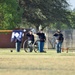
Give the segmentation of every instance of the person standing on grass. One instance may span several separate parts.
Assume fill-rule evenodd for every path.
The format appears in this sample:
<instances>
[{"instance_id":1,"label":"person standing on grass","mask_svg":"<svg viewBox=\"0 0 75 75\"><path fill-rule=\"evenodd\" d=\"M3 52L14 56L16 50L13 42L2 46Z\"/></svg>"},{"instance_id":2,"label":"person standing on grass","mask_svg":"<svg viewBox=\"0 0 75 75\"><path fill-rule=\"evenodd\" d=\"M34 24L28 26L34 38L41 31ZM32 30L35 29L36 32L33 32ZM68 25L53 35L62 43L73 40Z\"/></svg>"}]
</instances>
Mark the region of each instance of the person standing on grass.
<instances>
[{"instance_id":1,"label":"person standing on grass","mask_svg":"<svg viewBox=\"0 0 75 75\"><path fill-rule=\"evenodd\" d=\"M57 30L56 34L55 32L53 36L55 36L56 40L56 49L57 53L61 53L61 49L63 41L64 40L63 35L60 30Z\"/></svg>"},{"instance_id":2,"label":"person standing on grass","mask_svg":"<svg viewBox=\"0 0 75 75\"><path fill-rule=\"evenodd\" d=\"M11 38L11 42L14 41L15 41L16 51L19 52L20 52L21 44L22 42L23 32L26 32L22 30L13 30Z\"/></svg>"},{"instance_id":3,"label":"person standing on grass","mask_svg":"<svg viewBox=\"0 0 75 75\"><path fill-rule=\"evenodd\" d=\"M33 45L34 41L34 36L32 31L31 30L25 35L29 38L27 39L30 40Z\"/></svg>"},{"instance_id":4,"label":"person standing on grass","mask_svg":"<svg viewBox=\"0 0 75 75\"><path fill-rule=\"evenodd\" d=\"M46 40L46 37L43 31L42 32L42 28L38 33L35 34L38 35L39 40L38 41L38 46L39 52L47 52L45 51L44 50L44 44Z\"/></svg>"},{"instance_id":5,"label":"person standing on grass","mask_svg":"<svg viewBox=\"0 0 75 75\"><path fill-rule=\"evenodd\" d=\"M34 40L34 36L32 31L30 30L26 35L28 38L28 43L30 40L30 42L33 46ZM31 46L30 48L30 52L32 52L33 48Z\"/></svg>"}]
</instances>

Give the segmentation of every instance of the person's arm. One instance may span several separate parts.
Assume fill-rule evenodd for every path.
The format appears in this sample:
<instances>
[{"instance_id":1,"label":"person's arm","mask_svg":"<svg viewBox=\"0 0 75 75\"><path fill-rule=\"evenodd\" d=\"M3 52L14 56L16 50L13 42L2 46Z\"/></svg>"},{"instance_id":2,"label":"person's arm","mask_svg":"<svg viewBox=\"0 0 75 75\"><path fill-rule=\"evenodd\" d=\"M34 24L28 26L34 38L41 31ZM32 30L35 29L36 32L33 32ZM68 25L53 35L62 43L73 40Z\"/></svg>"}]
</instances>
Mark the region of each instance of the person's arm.
<instances>
[{"instance_id":1,"label":"person's arm","mask_svg":"<svg viewBox=\"0 0 75 75\"><path fill-rule=\"evenodd\" d=\"M29 32L28 34L27 32L26 36L30 36Z\"/></svg>"},{"instance_id":2,"label":"person's arm","mask_svg":"<svg viewBox=\"0 0 75 75\"><path fill-rule=\"evenodd\" d=\"M45 42L46 40L46 35L45 37Z\"/></svg>"},{"instance_id":3,"label":"person's arm","mask_svg":"<svg viewBox=\"0 0 75 75\"><path fill-rule=\"evenodd\" d=\"M44 33L44 41L46 41L46 37Z\"/></svg>"},{"instance_id":4,"label":"person's arm","mask_svg":"<svg viewBox=\"0 0 75 75\"><path fill-rule=\"evenodd\" d=\"M34 34L33 36L33 44L34 42Z\"/></svg>"},{"instance_id":5,"label":"person's arm","mask_svg":"<svg viewBox=\"0 0 75 75\"><path fill-rule=\"evenodd\" d=\"M37 34L36 32L36 35L40 35L39 31Z\"/></svg>"},{"instance_id":6,"label":"person's arm","mask_svg":"<svg viewBox=\"0 0 75 75\"><path fill-rule=\"evenodd\" d=\"M56 33L54 33L53 36L58 36L58 34Z\"/></svg>"}]
</instances>

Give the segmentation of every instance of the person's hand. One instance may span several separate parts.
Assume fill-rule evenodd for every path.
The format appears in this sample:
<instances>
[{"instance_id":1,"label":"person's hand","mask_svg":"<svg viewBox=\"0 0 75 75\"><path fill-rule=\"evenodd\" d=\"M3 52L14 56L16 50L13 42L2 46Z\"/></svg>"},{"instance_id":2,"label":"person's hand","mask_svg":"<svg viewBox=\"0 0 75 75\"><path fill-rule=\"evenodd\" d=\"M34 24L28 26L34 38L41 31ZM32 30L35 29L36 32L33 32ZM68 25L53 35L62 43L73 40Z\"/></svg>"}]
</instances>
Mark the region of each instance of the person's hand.
<instances>
[{"instance_id":1,"label":"person's hand","mask_svg":"<svg viewBox=\"0 0 75 75\"><path fill-rule=\"evenodd\" d=\"M60 40L56 40L56 43L60 42L58 41Z\"/></svg>"}]
</instances>

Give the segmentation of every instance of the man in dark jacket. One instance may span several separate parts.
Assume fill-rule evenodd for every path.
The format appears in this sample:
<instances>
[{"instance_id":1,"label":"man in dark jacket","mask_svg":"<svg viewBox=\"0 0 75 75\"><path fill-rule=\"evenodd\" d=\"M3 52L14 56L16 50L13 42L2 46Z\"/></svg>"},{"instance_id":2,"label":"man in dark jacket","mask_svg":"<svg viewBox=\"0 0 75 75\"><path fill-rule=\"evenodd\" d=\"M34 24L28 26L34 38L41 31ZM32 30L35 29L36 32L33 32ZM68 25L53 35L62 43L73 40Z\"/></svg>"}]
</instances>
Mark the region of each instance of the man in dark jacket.
<instances>
[{"instance_id":1,"label":"man in dark jacket","mask_svg":"<svg viewBox=\"0 0 75 75\"><path fill-rule=\"evenodd\" d=\"M33 46L32 46L34 42L34 36L32 31L29 31L26 35L28 38L28 44L30 51L31 53L33 49Z\"/></svg>"},{"instance_id":2,"label":"man in dark jacket","mask_svg":"<svg viewBox=\"0 0 75 75\"><path fill-rule=\"evenodd\" d=\"M55 32L53 36L55 36L56 40L56 47L57 53L61 53L61 49L63 41L64 40L63 35L59 29L56 33Z\"/></svg>"},{"instance_id":3,"label":"man in dark jacket","mask_svg":"<svg viewBox=\"0 0 75 75\"><path fill-rule=\"evenodd\" d=\"M42 49L44 48L44 43L46 39L46 37L42 30L42 29L37 33L35 34L37 34L39 38L38 43L38 48L40 52L46 52Z\"/></svg>"},{"instance_id":4,"label":"man in dark jacket","mask_svg":"<svg viewBox=\"0 0 75 75\"><path fill-rule=\"evenodd\" d=\"M29 39L33 45L34 42L34 36L32 32L33 31L29 31L26 35L28 37L28 41Z\"/></svg>"}]
</instances>

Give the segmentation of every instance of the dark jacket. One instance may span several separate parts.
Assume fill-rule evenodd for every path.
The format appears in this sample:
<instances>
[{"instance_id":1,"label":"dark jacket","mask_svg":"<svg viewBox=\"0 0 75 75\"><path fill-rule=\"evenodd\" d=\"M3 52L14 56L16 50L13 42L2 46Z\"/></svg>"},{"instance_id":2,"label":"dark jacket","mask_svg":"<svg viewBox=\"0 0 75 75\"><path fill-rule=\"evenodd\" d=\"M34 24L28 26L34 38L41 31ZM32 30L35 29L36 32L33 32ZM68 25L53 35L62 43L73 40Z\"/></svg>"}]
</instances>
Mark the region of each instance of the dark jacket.
<instances>
[{"instance_id":1,"label":"dark jacket","mask_svg":"<svg viewBox=\"0 0 75 75\"><path fill-rule=\"evenodd\" d=\"M29 38L27 39L32 41L33 44L34 42L34 35L32 34L27 33L26 36Z\"/></svg>"},{"instance_id":2,"label":"dark jacket","mask_svg":"<svg viewBox=\"0 0 75 75\"><path fill-rule=\"evenodd\" d=\"M56 34L52 35L56 37L56 40L58 40L62 42L63 42L64 38L62 33L54 33Z\"/></svg>"},{"instance_id":3,"label":"dark jacket","mask_svg":"<svg viewBox=\"0 0 75 75\"><path fill-rule=\"evenodd\" d=\"M46 38L45 34L43 33L37 33L37 34L39 37L39 41L44 42L45 42Z\"/></svg>"}]
</instances>

